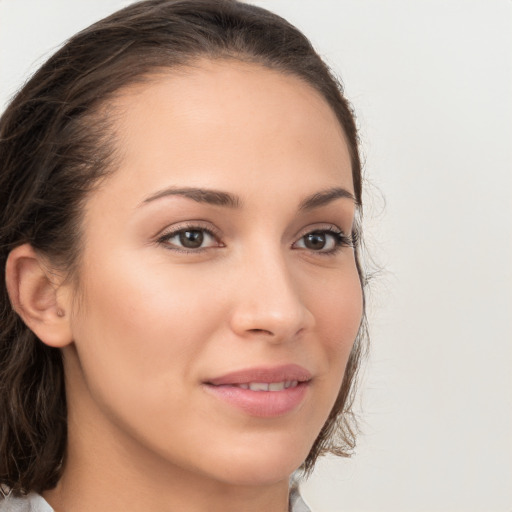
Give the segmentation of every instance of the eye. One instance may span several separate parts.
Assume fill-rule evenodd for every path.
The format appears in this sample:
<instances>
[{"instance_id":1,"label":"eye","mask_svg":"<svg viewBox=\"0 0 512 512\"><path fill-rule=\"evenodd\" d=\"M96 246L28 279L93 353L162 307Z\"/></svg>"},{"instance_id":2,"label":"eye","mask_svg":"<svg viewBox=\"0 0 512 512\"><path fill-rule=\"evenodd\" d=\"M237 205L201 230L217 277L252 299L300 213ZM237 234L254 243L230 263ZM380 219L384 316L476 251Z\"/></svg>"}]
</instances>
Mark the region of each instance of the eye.
<instances>
[{"instance_id":1,"label":"eye","mask_svg":"<svg viewBox=\"0 0 512 512\"><path fill-rule=\"evenodd\" d=\"M164 234L158 239L158 242L165 245L174 250L187 252L198 251L212 247L217 247L221 246L216 235L209 230L205 228L197 226L192 226L190 227L182 228L171 231Z\"/></svg>"},{"instance_id":2,"label":"eye","mask_svg":"<svg viewBox=\"0 0 512 512\"><path fill-rule=\"evenodd\" d=\"M308 233L301 237L298 241L294 243L293 248L304 249L315 252L327 254L332 254L338 251L343 246L352 246L353 244L351 239L342 232L331 228L332 229L315 230Z\"/></svg>"}]
</instances>

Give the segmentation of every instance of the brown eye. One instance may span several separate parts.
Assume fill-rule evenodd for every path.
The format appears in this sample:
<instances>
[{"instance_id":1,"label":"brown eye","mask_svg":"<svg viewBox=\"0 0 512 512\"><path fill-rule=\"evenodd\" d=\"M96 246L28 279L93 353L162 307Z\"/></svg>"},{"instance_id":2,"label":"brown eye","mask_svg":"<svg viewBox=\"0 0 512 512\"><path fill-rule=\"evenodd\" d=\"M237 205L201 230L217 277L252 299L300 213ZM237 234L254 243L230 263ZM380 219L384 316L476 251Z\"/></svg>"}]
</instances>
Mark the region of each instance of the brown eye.
<instances>
[{"instance_id":1,"label":"brown eye","mask_svg":"<svg viewBox=\"0 0 512 512\"><path fill-rule=\"evenodd\" d=\"M314 250L321 250L325 248L327 241L327 236L325 232L314 232L307 234L304 238L304 245L307 249Z\"/></svg>"},{"instance_id":2,"label":"brown eye","mask_svg":"<svg viewBox=\"0 0 512 512\"><path fill-rule=\"evenodd\" d=\"M334 254L344 246L348 246L352 245L350 240L340 231L332 229L318 230L312 231L304 235L293 244L293 248L306 250L322 254Z\"/></svg>"},{"instance_id":3,"label":"brown eye","mask_svg":"<svg viewBox=\"0 0 512 512\"><path fill-rule=\"evenodd\" d=\"M170 233L167 233L160 237L158 241L169 248L178 251L191 251L198 252L204 249L223 246L216 235L206 228L192 226L194 227L178 229Z\"/></svg>"},{"instance_id":4,"label":"brown eye","mask_svg":"<svg viewBox=\"0 0 512 512\"><path fill-rule=\"evenodd\" d=\"M195 249L199 248L203 244L204 238L204 232L197 230L187 230L179 232L179 240L181 245L185 248L191 249Z\"/></svg>"}]
</instances>

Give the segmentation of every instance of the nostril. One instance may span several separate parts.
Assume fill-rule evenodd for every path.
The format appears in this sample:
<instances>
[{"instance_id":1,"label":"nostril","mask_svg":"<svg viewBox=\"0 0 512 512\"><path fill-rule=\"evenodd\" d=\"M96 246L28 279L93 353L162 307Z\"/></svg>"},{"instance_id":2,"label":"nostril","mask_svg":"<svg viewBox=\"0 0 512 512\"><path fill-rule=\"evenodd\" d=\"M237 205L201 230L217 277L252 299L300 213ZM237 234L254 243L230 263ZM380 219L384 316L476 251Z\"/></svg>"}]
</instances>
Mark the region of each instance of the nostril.
<instances>
[{"instance_id":1,"label":"nostril","mask_svg":"<svg viewBox=\"0 0 512 512\"><path fill-rule=\"evenodd\" d=\"M249 329L249 332L256 333L256 334L260 333L264 334L273 335L275 334L270 331L271 330L260 329Z\"/></svg>"}]
</instances>

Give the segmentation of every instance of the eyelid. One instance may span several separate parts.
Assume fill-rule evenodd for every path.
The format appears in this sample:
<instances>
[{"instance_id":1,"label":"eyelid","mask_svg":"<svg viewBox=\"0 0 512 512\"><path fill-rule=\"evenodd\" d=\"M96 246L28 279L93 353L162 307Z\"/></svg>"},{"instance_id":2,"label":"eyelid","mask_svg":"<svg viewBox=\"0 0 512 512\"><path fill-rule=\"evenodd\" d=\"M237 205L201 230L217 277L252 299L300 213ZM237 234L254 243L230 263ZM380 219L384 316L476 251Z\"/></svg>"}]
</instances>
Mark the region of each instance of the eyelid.
<instances>
[{"instance_id":1,"label":"eyelid","mask_svg":"<svg viewBox=\"0 0 512 512\"><path fill-rule=\"evenodd\" d=\"M199 253L212 248L224 247L225 245L221 242L222 234L219 229L208 222L199 220L191 220L179 223L167 227L163 230L155 237L157 243L167 246L168 249L183 253ZM218 245L207 247L202 247L195 249L191 249L172 245L168 243L168 240L180 233L187 230L194 231L203 231L215 239Z\"/></svg>"},{"instance_id":2,"label":"eyelid","mask_svg":"<svg viewBox=\"0 0 512 512\"><path fill-rule=\"evenodd\" d=\"M343 229L336 225L331 223L319 223L311 225L304 228L299 231L295 238L298 240L302 238L308 234L315 232L332 232L350 238L350 235L347 235Z\"/></svg>"},{"instance_id":3,"label":"eyelid","mask_svg":"<svg viewBox=\"0 0 512 512\"><path fill-rule=\"evenodd\" d=\"M341 249L344 247L354 247L356 244L356 237L354 233L347 235L343 229L333 224L319 224L315 225L309 226L300 231L292 245L292 248L303 250L321 256L328 256L336 254ZM326 251L309 249L305 247L293 247L298 243L307 235L315 232L326 233L336 238L334 248Z\"/></svg>"}]
</instances>

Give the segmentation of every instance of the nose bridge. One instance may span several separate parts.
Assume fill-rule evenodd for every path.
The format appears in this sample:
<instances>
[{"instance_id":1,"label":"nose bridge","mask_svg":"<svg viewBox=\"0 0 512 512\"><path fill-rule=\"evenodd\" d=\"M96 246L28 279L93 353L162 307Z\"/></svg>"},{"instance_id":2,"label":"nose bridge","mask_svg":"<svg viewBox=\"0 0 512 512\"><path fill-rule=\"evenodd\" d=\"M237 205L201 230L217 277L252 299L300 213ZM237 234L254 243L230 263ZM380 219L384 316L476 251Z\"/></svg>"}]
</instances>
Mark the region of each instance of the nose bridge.
<instances>
[{"instance_id":1,"label":"nose bridge","mask_svg":"<svg viewBox=\"0 0 512 512\"><path fill-rule=\"evenodd\" d=\"M242 335L266 333L274 340L279 341L289 339L311 324L312 317L302 300L299 288L293 278L289 262L282 248L265 244L256 251L252 251L250 256L244 257L238 273L237 298L232 319L234 330Z\"/></svg>"}]
</instances>

